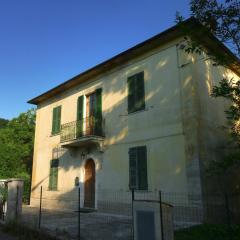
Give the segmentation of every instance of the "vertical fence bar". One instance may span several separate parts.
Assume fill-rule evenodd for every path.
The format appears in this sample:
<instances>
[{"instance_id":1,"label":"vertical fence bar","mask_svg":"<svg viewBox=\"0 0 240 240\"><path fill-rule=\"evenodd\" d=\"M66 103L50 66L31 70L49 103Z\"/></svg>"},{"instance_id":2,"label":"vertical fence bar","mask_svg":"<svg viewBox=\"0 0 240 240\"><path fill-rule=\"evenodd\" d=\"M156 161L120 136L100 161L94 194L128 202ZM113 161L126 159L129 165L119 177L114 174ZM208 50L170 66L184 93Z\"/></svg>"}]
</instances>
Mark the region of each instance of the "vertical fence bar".
<instances>
[{"instance_id":1,"label":"vertical fence bar","mask_svg":"<svg viewBox=\"0 0 240 240\"><path fill-rule=\"evenodd\" d=\"M162 193L163 192L159 191L159 202L160 206L159 204L160 210L160 217L161 231L161 240L164 240L164 236L163 223L163 218L162 203Z\"/></svg>"},{"instance_id":2,"label":"vertical fence bar","mask_svg":"<svg viewBox=\"0 0 240 240\"><path fill-rule=\"evenodd\" d=\"M228 194L225 194L225 204L226 212L227 222L229 235L229 239L232 240L233 240L233 237L231 223L231 219L229 205L229 198Z\"/></svg>"},{"instance_id":3,"label":"vertical fence bar","mask_svg":"<svg viewBox=\"0 0 240 240\"><path fill-rule=\"evenodd\" d=\"M80 186L78 189L78 240L80 240Z\"/></svg>"},{"instance_id":4,"label":"vertical fence bar","mask_svg":"<svg viewBox=\"0 0 240 240\"><path fill-rule=\"evenodd\" d=\"M16 196L16 202L15 211L16 221L18 221L19 210L18 205L19 191L19 186L17 186L17 187L16 191L17 189Z\"/></svg>"},{"instance_id":5,"label":"vertical fence bar","mask_svg":"<svg viewBox=\"0 0 240 240\"><path fill-rule=\"evenodd\" d=\"M135 238L134 233L134 205L135 195L134 188L132 188L132 239L134 240L134 236Z\"/></svg>"},{"instance_id":6,"label":"vertical fence bar","mask_svg":"<svg viewBox=\"0 0 240 240\"><path fill-rule=\"evenodd\" d=\"M42 187L41 185L40 192L40 199L39 214L39 218L38 227L40 230L41 225L42 215Z\"/></svg>"}]
</instances>

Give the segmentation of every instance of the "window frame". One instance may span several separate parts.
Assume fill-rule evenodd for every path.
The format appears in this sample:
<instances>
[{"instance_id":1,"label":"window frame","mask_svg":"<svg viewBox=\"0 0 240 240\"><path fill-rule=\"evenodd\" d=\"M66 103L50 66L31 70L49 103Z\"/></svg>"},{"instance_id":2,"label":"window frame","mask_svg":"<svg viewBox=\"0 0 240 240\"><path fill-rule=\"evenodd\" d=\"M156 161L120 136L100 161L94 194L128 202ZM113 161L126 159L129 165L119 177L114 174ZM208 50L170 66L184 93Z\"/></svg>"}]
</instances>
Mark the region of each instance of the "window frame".
<instances>
[{"instance_id":1,"label":"window frame","mask_svg":"<svg viewBox=\"0 0 240 240\"><path fill-rule=\"evenodd\" d=\"M128 96L128 114L136 113L136 112L145 110L146 109L145 92L145 80L144 75L145 77L144 71L142 71L132 75L127 78ZM140 86L142 87L140 91Z\"/></svg>"},{"instance_id":2,"label":"window frame","mask_svg":"<svg viewBox=\"0 0 240 240\"><path fill-rule=\"evenodd\" d=\"M58 189L58 177L59 163L59 159L52 159L50 162L49 178L48 189L50 191L57 191ZM52 175L52 171L54 168L57 172L55 182L56 180L56 186L53 186L53 182L52 178L56 176ZM56 163L54 163L58 166L52 166L54 165L53 161L56 161Z\"/></svg>"},{"instance_id":3,"label":"window frame","mask_svg":"<svg viewBox=\"0 0 240 240\"><path fill-rule=\"evenodd\" d=\"M61 128L61 117L62 109L62 105L60 105L55 107L54 107L52 111L52 127L51 134L52 136L60 134ZM55 112L56 110L56 114ZM61 110L58 110L59 109Z\"/></svg>"},{"instance_id":4,"label":"window frame","mask_svg":"<svg viewBox=\"0 0 240 240\"><path fill-rule=\"evenodd\" d=\"M147 147L145 146L136 146L138 147L133 147L129 149L129 188L130 190L133 189L140 191L148 191L148 171L147 152ZM142 154L142 152L141 152L144 148L144 161L146 162L141 163L145 165L145 176L144 181L146 182L142 185L146 187L142 187L140 184L143 179L141 179L141 171L140 167L141 165L140 163L141 159L140 154ZM134 160L134 158L132 159L130 158L134 155L131 156L132 152L130 151L135 152L135 163L136 161L135 167L135 171L134 168L133 170L131 166ZM132 182L132 178L134 172L136 185L133 185Z\"/></svg>"}]
</instances>

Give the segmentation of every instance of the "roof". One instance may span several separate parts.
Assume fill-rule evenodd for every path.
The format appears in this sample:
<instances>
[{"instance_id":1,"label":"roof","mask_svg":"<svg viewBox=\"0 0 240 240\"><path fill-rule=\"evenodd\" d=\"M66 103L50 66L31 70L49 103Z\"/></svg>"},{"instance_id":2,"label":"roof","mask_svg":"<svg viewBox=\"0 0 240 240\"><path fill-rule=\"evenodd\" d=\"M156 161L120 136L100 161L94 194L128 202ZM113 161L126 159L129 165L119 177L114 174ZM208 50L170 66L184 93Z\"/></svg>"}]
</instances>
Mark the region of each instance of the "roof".
<instances>
[{"instance_id":1,"label":"roof","mask_svg":"<svg viewBox=\"0 0 240 240\"><path fill-rule=\"evenodd\" d=\"M183 31L179 25L176 25L147 40L117 55L108 60L101 63L92 68L88 69L87 71L83 72L76 76L61 84L38 96L28 101L28 103L35 104L37 105L42 102L63 92L80 84L88 81L97 76L113 69L118 66L122 65L128 61L139 56L164 44L168 42L184 35ZM211 51L220 51L227 55L231 57L236 64L232 64L231 69L240 75L240 68L239 59L222 43L215 37L211 34L207 34L201 41L203 45L211 49ZM194 27L195 29L204 27L193 17L184 21L184 24L187 24L188 27Z\"/></svg>"}]
</instances>

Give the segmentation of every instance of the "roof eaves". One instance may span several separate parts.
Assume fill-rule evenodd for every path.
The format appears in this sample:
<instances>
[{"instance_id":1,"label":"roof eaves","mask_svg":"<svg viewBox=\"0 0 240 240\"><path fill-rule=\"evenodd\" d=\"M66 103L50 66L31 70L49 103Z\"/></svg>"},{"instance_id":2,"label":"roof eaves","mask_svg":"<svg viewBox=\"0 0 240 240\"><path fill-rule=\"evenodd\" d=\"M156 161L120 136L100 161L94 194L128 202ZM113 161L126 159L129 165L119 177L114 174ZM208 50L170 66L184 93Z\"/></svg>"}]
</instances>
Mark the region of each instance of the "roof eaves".
<instances>
[{"instance_id":1,"label":"roof eaves","mask_svg":"<svg viewBox=\"0 0 240 240\"><path fill-rule=\"evenodd\" d=\"M178 25L176 25L139 44L99 64L79 74L59 85L36 97L27 102L33 104L38 104L61 93L66 90L71 88L79 84L87 81L92 78L123 64L129 60L136 57L169 41L176 38L184 35L180 29ZM240 75L239 59L223 44L215 37L211 34L209 34L206 39L207 39L204 44L211 47L223 50L224 52L232 57L236 63L236 64L232 66L232 69ZM188 19L183 23L194 26L203 27L195 18L192 17ZM210 40L212 44L209 43Z\"/></svg>"}]
</instances>

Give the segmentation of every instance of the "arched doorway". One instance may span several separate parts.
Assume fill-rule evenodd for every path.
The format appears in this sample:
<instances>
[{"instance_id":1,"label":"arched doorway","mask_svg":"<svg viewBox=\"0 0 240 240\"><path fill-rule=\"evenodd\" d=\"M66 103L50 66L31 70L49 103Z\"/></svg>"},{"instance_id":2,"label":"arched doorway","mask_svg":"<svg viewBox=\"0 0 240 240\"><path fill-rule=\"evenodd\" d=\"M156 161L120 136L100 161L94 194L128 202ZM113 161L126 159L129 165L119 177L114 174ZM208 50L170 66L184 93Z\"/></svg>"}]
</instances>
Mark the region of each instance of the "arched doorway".
<instances>
[{"instance_id":1,"label":"arched doorway","mask_svg":"<svg viewBox=\"0 0 240 240\"><path fill-rule=\"evenodd\" d=\"M92 159L88 159L85 165L85 174L84 191L84 207L91 208L95 208L95 164L93 160Z\"/></svg>"}]
</instances>

